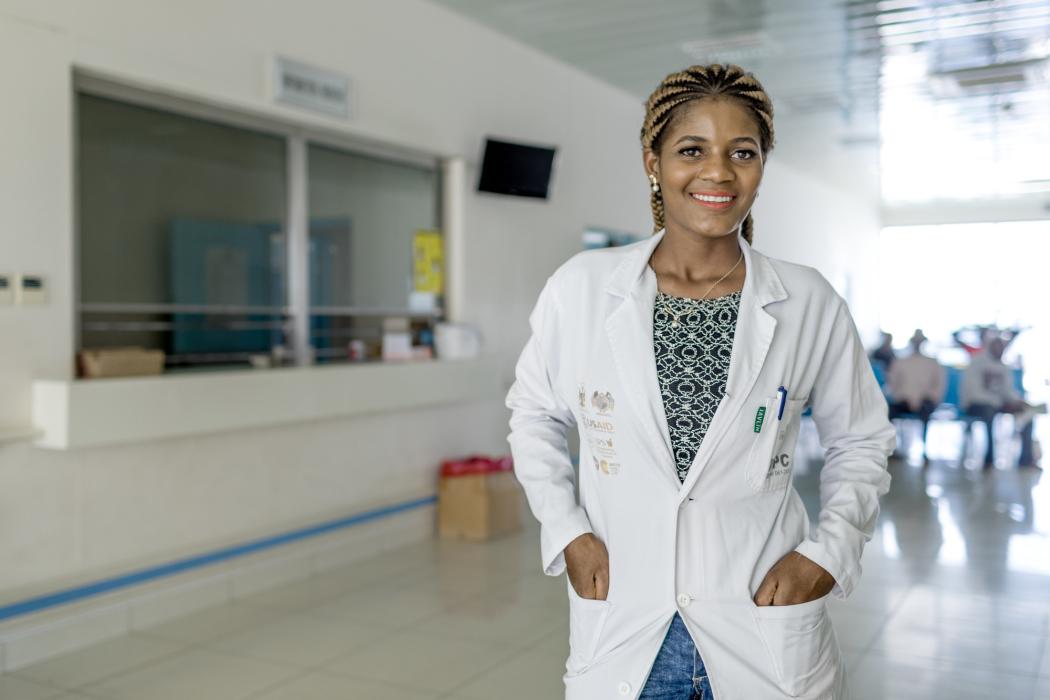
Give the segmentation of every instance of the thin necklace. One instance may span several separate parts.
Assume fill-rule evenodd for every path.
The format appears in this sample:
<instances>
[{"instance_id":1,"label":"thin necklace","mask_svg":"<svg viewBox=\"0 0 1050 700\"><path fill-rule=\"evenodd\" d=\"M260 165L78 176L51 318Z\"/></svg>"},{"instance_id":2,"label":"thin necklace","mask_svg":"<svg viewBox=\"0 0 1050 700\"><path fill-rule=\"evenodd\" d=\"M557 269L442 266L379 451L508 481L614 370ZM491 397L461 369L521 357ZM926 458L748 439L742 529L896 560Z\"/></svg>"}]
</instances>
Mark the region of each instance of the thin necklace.
<instances>
[{"instance_id":1,"label":"thin necklace","mask_svg":"<svg viewBox=\"0 0 1050 700\"><path fill-rule=\"evenodd\" d=\"M743 258L742 252L736 263L725 274L709 287L699 299L690 299L690 311L694 311L696 302L705 300L707 296L716 286L730 275L739 265ZM679 319L685 312L674 314L665 299L662 304L665 311L672 319L671 328L677 328L680 326Z\"/></svg>"}]
</instances>

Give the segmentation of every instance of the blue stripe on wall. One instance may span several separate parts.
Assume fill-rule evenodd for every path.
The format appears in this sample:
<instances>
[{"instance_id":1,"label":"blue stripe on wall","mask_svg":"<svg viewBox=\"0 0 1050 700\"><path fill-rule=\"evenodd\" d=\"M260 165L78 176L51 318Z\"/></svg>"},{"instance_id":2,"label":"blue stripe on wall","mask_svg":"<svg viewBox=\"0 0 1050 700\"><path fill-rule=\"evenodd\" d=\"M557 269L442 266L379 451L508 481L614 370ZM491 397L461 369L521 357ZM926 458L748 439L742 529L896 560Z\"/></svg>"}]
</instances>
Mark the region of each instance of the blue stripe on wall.
<instances>
[{"instance_id":1,"label":"blue stripe on wall","mask_svg":"<svg viewBox=\"0 0 1050 700\"><path fill-rule=\"evenodd\" d=\"M438 497L434 495L364 512L359 514L296 530L164 564L14 603L0 607L0 621L5 620L111 592L117 590L228 560L390 516L436 503Z\"/></svg>"}]
</instances>

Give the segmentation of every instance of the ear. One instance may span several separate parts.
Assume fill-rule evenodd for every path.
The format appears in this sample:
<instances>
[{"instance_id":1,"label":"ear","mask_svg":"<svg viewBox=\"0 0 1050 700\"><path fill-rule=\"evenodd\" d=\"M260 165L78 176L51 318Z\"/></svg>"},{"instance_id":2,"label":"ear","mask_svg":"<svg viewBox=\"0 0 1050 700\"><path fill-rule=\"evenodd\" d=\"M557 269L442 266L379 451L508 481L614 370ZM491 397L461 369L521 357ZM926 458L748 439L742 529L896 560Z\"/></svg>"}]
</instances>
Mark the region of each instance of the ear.
<instances>
[{"instance_id":1,"label":"ear","mask_svg":"<svg viewBox=\"0 0 1050 700\"><path fill-rule=\"evenodd\" d=\"M657 179L659 179L659 156L647 147L643 151L643 165L647 178L649 174L656 175Z\"/></svg>"}]
</instances>

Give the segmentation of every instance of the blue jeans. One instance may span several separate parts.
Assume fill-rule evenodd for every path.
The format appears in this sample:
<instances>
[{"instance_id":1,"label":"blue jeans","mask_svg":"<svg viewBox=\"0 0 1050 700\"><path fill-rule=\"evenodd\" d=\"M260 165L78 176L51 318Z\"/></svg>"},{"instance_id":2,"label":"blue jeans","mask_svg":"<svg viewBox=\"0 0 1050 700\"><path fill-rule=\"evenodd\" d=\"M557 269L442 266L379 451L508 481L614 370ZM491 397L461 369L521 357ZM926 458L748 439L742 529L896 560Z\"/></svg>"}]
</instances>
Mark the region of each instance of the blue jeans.
<instances>
[{"instance_id":1,"label":"blue jeans","mask_svg":"<svg viewBox=\"0 0 1050 700\"><path fill-rule=\"evenodd\" d=\"M680 616L676 614L660 649L645 686L638 700L715 700L713 695L703 662Z\"/></svg>"}]
</instances>

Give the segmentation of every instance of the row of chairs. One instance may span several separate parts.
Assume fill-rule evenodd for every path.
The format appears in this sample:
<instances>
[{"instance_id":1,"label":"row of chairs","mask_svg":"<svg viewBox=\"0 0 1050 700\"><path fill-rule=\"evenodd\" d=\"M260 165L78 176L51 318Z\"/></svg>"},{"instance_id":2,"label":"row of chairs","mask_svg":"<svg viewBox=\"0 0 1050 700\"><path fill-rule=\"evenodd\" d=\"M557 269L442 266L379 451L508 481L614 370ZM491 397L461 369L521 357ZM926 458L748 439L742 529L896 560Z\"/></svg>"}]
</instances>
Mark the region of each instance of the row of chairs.
<instances>
[{"instance_id":1,"label":"row of chairs","mask_svg":"<svg viewBox=\"0 0 1050 700\"><path fill-rule=\"evenodd\" d=\"M942 366L946 378L945 393L930 420L960 421L964 423L964 441L961 452L965 454L971 433L973 423L978 420L976 416L966 413L960 399L961 385L965 369L952 366ZM872 367L876 378L888 402L892 402L893 398L889 391L885 367L881 362L873 362ZM1023 394L1023 371L1015 368L1012 372L1015 387ZM908 413L897 416L900 420L922 420L918 414ZM898 429L898 439L900 439L900 434Z\"/></svg>"}]
</instances>

